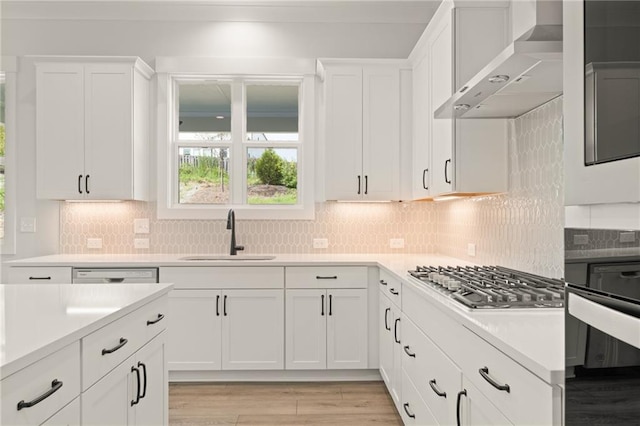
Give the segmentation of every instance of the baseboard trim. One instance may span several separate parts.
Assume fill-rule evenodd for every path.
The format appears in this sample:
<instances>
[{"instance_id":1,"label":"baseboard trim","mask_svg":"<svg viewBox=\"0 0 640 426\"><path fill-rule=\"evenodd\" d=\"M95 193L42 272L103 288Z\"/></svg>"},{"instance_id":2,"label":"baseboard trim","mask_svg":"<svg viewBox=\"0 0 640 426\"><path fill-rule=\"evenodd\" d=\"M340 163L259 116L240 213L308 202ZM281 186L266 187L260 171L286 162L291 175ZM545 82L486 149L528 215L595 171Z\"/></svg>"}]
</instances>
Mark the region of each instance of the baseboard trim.
<instances>
[{"instance_id":1,"label":"baseboard trim","mask_svg":"<svg viewBox=\"0 0 640 426\"><path fill-rule=\"evenodd\" d=\"M378 369L368 369L366 370L269 370L247 371L169 371L169 382L300 382L347 381L383 381Z\"/></svg>"}]
</instances>

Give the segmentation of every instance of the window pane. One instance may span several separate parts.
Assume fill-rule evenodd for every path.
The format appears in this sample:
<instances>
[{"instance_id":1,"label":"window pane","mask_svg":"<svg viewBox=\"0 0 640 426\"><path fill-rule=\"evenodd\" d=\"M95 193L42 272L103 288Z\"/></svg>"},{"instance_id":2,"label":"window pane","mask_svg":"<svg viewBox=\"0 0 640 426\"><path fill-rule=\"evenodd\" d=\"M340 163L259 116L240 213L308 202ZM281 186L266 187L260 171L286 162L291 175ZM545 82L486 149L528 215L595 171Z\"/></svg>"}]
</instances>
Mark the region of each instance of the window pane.
<instances>
[{"instance_id":1,"label":"window pane","mask_svg":"<svg viewBox=\"0 0 640 426\"><path fill-rule=\"evenodd\" d=\"M256 85L249 85L246 90L247 112L247 139L253 141L298 141L298 86Z\"/></svg>"},{"instance_id":2,"label":"window pane","mask_svg":"<svg viewBox=\"0 0 640 426\"><path fill-rule=\"evenodd\" d=\"M5 102L5 82L4 73L0 73L0 239L4 238L5 188Z\"/></svg>"},{"instance_id":3,"label":"window pane","mask_svg":"<svg viewBox=\"0 0 640 426\"><path fill-rule=\"evenodd\" d=\"M261 204L284 205L297 204L297 148L247 148L247 204Z\"/></svg>"},{"instance_id":4,"label":"window pane","mask_svg":"<svg viewBox=\"0 0 640 426\"><path fill-rule=\"evenodd\" d=\"M179 147L179 204L225 204L230 202L229 175L229 148L196 147Z\"/></svg>"},{"instance_id":5,"label":"window pane","mask_svg":"<svg viewBox=\"0 0 640 426\"><path fill-rule=\"evenodd\" d=\"M231 88L229 84L214 82L179 82L179 115L178 120L179 140L195 140L210 141L231 140Z\"/></svg>"}]
</instances>

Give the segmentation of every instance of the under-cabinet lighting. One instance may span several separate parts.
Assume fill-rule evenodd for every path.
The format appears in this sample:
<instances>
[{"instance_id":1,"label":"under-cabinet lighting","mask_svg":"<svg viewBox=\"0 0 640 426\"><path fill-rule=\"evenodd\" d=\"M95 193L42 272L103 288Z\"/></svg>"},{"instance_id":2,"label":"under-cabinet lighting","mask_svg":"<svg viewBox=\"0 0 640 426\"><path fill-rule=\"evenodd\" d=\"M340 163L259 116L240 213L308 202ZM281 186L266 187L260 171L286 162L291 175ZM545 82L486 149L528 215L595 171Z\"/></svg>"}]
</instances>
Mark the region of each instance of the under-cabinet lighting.
<instances>
[{"instance_id":1,"label":"under-cabinet lighting","mask_svg":"<svg viewBox=\"0 0 640 426\"><path fill-rule=\"evenodd\" d=\"M333 200L336 201L334 202L348 204L346 203L360 204L364 204L368 203L371 204L390 203L394 201L388 200Z\"/></svg>"},{"instance_id":2,"label":"under-cabinet lighting","mask_svg":"<svg viewBox=\"0 0 640 426\"><path fill-rule=\"evenodd\" d=\"M123 200L64 200L65 202L70 203L121 203L125 201Z\"/></svg>"},{"instance_id":3,"label":"under-cabinet lighting","mask_svg":"<svg viewBox=\"0 0 640 426\"><path fill-rule=\"evenodd\" d=\"M438 196L433 198L434 201L447 201L452 200L466 198L470 198L468 197L457 195L446 195L444 196Z\"/></svg>"},{"instance_id":4,"label":"under-cabinet lighting","mask_svg":"<svg viewBox=\"0 0 640 426\"><path fill-rule=\"evenodd\" d=\"M225 118L224 116L220 115L219 115L214 118L219 119L220 119L220 120Z\"/></svg>"}]
</instances>

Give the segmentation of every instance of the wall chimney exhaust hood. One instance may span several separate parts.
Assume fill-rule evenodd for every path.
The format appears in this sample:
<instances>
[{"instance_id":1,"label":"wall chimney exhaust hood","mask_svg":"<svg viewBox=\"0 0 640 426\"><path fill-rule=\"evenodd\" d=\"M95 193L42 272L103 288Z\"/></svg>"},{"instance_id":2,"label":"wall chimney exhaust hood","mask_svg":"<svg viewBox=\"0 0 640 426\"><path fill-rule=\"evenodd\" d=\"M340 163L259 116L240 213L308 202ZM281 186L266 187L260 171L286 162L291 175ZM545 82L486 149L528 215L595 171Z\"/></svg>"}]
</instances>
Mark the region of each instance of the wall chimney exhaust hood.
<instances>
[{"instance_id":1,"label":"wall chimney exhaust hood","mask_svg":"<svg viewBox=\"0 0 640 426\"><path fill-rule=\"evenodd\" d=\"M511 118L519 116L537 107L562 94L562 2L553 0L521 1L512 2L512 24L513 32L517 39L508 46L482 69L441 106L434 113L435 118ZM524 5L528 8L514 9L514 5Z\"/></svg>"}]
</instances>

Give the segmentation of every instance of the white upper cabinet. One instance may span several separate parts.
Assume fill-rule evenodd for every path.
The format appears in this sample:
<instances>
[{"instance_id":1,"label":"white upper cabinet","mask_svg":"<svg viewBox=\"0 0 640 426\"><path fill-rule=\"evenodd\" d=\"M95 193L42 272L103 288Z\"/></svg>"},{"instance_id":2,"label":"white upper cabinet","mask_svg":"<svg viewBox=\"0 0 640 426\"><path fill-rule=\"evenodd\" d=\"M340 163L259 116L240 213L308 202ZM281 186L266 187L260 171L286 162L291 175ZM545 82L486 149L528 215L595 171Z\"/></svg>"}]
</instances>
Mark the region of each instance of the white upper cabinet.
<instances>
[{"instance_id":1,"label":"white upper cabinet","mask_svg":"<svg viewBox=\"0 0 640 426\"><path fill-rule=\"evenodd\" d=\"M37 197L41 199L148 200L149 81L153 71L138 58L81 58L61 59L45 58L36 64Z\"/></svg>"},{"instance_id":2,"label":"white upper cabinet","mask_svg":"<svg viewBox=\"0 0 640 426\"><path fill-rule=\"evenodd\" d=\"M398 64L357 64L352 61L348 63L329 61L319 65L324 69L325 103L324 107L325 161L325 198L329 200L396 200L400 198L400 69Z\"/></svg>"},{"instance_id":3,"label":"white upper cabinet","mask_svg":"<svg viewBox=\"0 0 640 426\"><path fill-rule=\"evenodd\" d=\"M471 7L465 3L464 7L454 8L453 2L444 0L410 57L413 65L414 104L413 119L413 173L412 194L414 199L451 195L473 195L483 193L507 192L507 121L503 119L463 120L433 118L435 110L448 100L456 90L462 90L464 82L476 73L508 44L508 7L484 7L486 3Z\"/></svg>"}]
</instances>

